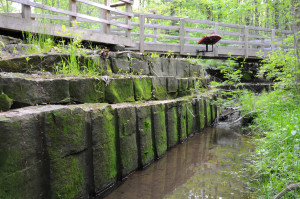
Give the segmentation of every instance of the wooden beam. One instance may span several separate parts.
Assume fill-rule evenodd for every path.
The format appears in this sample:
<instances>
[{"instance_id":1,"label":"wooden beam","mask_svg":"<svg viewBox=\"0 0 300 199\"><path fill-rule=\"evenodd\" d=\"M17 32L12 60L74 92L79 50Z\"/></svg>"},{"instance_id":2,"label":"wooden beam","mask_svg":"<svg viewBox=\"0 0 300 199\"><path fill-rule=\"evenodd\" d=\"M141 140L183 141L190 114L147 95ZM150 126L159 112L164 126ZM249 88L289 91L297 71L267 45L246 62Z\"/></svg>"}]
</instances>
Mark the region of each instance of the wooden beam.
<instances>
[{"instance_id":1,"label":"wooden beam","mask_svg":"<svg viewBox=\"0 0 300 199\"><path fill-rule=\"evenodd\" d=\"M76 0L69 0L69 9L71 12L75 12L76 13L77 11ZM77 24L74 24L76 20L76 16L69 16L70 24L71 27L75 25Z\"/></svg>"},{"instance_id":2,"label":"wooden beam","mask_svg":"<svg viewBox=\"0 0 300 199\"><path fill-rule=\"evenodd\" d=\"M125 19L125 24L129 26L131 26L131 16L126 16ZM126 4L126 12L131 13L132 13L132 8L131 4L127 3ZM126 37L129 37L127 38L131 37L131 31L130 29L126 29Z\"/></svg>"},{"instance_id":3,"label":"wooden beam","mask_svg":"<svg viewBox=\"0 0 300 199\"><path fill-rule=\"evenodd\" d=\"M144 28L145 21L145 17L142 15L141 14L139 18L140 22L140 27L139 25L140 29L140 33L139 42L139 47L140 47L139 49L141 53L144 53L144 30L145 26Z\"/></svg>"},{"instance_id":4,"label":"wooden beam","mask_svg":"<svg viewBox=\"0 0 300 199\"><path fill-rule=\"evenodd\" d=\"M217 34L219 33L219 26L218 22L215 22L215 24L214 33ZM214 56L218 56L218 44L215 44L214 47L214 51L213 49L214 53Z\"/></svg>"},{"instance_id":5,"label":"wooden beam","mask_svg":"<svg viewBox=\"0 0 300 199\"><path fill-rule=\"evenodd\" d=\"M185 36L185 30L184 26L185 20L186 19L182 18L180 20L180 54L184 54Z\"/></svg>"},{"instance_id":6,"label":"wooden beam","mask_svg":"<svg viewBox=\"0 0 300 199\"><path fill-rule=\"evenodd\" d=\"M248 45L249 27L247 26L245 26L244 33L244 43L245 41L244 48L244 55L247 59L249 50L248 47L250 45Z\"/></svg>"},{"instance_id":7,"label":"wooden beam","mask_svg":"<svg viewBox=\"0 0 300 199\"><path fill-rule=\"evenodd\" d=\"M22 4L22 18L29 19L31 19L31 7L28 5L26 5Z\"/></svg>"},{"instance_id":8,"label":"wooden beam","mask_svg":"<svg viewBox=\"0 0 300 199\"><path fill-rule=\"evenodd\" d=\"M124 6L127 4L123 2L119 2L117 3L111 4L110 7L117 7Z\"/></svg>"},{"instance_id":9,"label":"wooden beam","mask_svg":"<svg viewBox=\"0 0 300 199\"><path fill-rule=\"evenodd\" d=\"M129 4L133 4L135 2L132 0L133 1L129 0L119 0L119 1Z\"/></svg>"}]
</instances>

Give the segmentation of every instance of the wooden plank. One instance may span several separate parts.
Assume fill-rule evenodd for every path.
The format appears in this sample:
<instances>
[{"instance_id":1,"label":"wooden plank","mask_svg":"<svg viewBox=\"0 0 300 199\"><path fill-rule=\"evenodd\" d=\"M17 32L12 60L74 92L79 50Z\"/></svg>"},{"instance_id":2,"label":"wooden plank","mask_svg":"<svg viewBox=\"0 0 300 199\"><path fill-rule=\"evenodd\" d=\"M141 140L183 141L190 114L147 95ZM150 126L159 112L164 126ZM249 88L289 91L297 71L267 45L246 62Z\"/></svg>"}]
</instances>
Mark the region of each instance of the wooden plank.
<instances>
[{"instance_id":1,"label":"wooden plank","mask_svg":"<svg viewBox=\"0 0 300 199\"><path fill-rule=\"evenodd\" d=\"M242 33L227 31L219 30L218 33L224 35L239 36L243 36L243 34Z\"/></svg>"},{"instance_id":2,"label":"wooden plank","mask_svg":"<svg viewBox=\"0 0 300 199\"><path fill-rule=\"evenodd\" d=\"M41 22L19 18L4 16L2 15L0 18L0 29L4 29L16 31L30 32L34 33L51 35L65 38L69 38L69 36L62 33L63 30L61 25L51 24L46 24ZM82 30L70 27L69 26L70 31L71 31L75 34L81 35L84 41L90 41L100 43L113 44L117 44L121 45L135 47L135 41L129 38L125 38L114 35L110 35L104 34L98 31L88 31L87 29L83 35Z\"/></svg>"},{"instance_id":3,"label":"wooden plank","mask_svg":"<svg viewBox=\"0 0 300 199\"><path fill-rule=\"evenodd\" d=\"M135 2L132 0L133 1L129 0L119 0L119 1L129 4L133 4Z\"/></svg>"},{"instance_id":4,"label":"wooden plank","mask_svg":"<svg viewBox=\"0 0 300 199\"><path fill-rule=\"evenodd\" d=\"M218 44L216 44L213 46L214 56L218 56ZM215 26L214 33L217 34L219 33L219 26L218 22L215 22Z\"/></svg>"},{"instance_id":5,"label":"wooden plank","mask_svg":"<svg viewBox=\"0 0 300 199\"><path fill-rule=\"evenodd\" d=\"M139 20L140 24L140 35L139 40L140 52L143 53L144 53L144 30L145 26L144 28L145 21L145 17L142 15L141 14L139 18L140 22Z\"/></svg>"},{"instance_id":6,"label":"wooden plank","mask_svg":"<svg viewBox=\"0 0 300 199\"><path fill-rule=\"evenodd\" d=\"M210 21L206 20L202 20L194 19L185 18L186 20L186 22L193 23L201 24L210 25L214 25L215 22Z\"/></svg>"},{"instance_id":7,"label":"wooden plank","mask_svg":"<svg viewBox=\"0 0 300 199\"><path fill-rule=\"evenodd\" d=\"M168 30L180 30L180 27L178 26L165 25L153 24L146 23L145 22L144 27L151 28L163 29Z\"/></svg>"},{"instance_id":8,"label":"wooden plank","mask_svg":"<svg viewBox=\"0 0 300 199\"><path fill-rule=\"evenodd\" d=\"M127 16L133 17L135 15L131 12L127 12L119 10L112 8L111 8L110 3L108 7L108 5L104 5L100 4L87 0L75 0L78 2L84 3L89 5L103 9L109 11L113 11L113 12Z\"/></svg>"},{"instance_id":9,"label":"wooden plank","mask_svg":"<svg viewBox=\"0 0 300 199\"><path fill-rule=\"evenodd\" d=\"M127 4L123 2L117 2L119 3L114 3L109 6L112 7L117 7L124 6Z\"/></svg>"},{"instance_id":10,"label":"wooden plank","mask_svg":"<svg viewBox=\"0 0 300 199\"><path fill-rule=\"evenodd\" d=\"M254 38L263 39L267 37L261 35L257 35L249 34L248 37L250 38Z\"/></svg>"},{"instance_id":11,"label":"wooden plank","mask_svg":"<svg viewBox=\"0 0 300 199\"><path fill-rule=\"evenodd\" d=\"M161 15L150 14L140 13L134 13L135 18L136 17L140 17L138 16L142 15L146 18L157 19L170 20L175 21L179 21L180 19L180 17L167 16Z\"/></svg>"},{"instance_id":12,"label":"wooden plank","mask_svg":"<svg viewBox=\"0 0 300 199\"><path fill-rule=\"evenodd\" d=\"M202 29L194 28L186 27L185 30L191 32L207 33L214 33L214 30Z\"/></svg>"},{"instance_id":13,"label":"wooden plank","mask_svg":"<svg viewBox=\"0 0 300 199\"><path fill-rule=\"evenodd\" d=\"M180 54L184 54L184 50L185 38L185 31L184 27L185 19L183 18L181 19L180 20Z\"/></svg>"},{"instance_id":14,"label":"wooden plank","mask_svg":"<svg viewBox=\"0 0 300 199\"><path fill-rule=\"evenodd\" d=\"M132 27L128 27L127 25L117 23L94 17L83 14L81 14L65 10L58 8L56 8L45 5L38 3L33 2L26 0L11 0L11 1L38 8L48 10L50 11L59 13L69 15L74 17L78 17L90 20L91 21L102 23L109 24L121 27L128 28L132 29Z\"/></svg>"}]
</instances>

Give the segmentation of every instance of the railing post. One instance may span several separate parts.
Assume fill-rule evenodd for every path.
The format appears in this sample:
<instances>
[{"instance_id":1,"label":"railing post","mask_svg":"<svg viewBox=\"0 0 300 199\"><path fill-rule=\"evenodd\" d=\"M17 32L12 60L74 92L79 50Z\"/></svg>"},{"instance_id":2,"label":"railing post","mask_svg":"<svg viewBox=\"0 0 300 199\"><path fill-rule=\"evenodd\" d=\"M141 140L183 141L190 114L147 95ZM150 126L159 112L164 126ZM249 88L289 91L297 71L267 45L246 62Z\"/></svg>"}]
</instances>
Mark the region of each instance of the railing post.
<instances>
[{"instance_id":1,"label":"railing post","mask_svg":"<svg viewBox=\"0 0 300 199\"><path fill-rule=\"evenodd\" d=\"M215 44L214 47L214 56L218 56L218 44ZM216 35L218 32L219 25L216 21L215 23L215 27L214 32Z\"/></svg>"},{"instance_id":2,"label":"railing post","mask_svg":"<svg viewBox=\"0 0 300 199\"><path fill-rule=\"evenodd\" d=\"M244 41L245 39L244 43L245 45L244 46L245 50L244 48L245 52L244 50L245 58L248 58L249 51L248 46L249 42L248 44L249 40L248 42L249 36L249 27L247 26L245 26L244 35Z\"/></svg>"},{"instance_id":3,"label":"railing post","mask_svg":"<svg viewBox=\"0 0 300 199\"><path fill-rule=\"evenodd\" d=\"M126 12L132 13L130 12L132 12L132 8L131 4L127 3L126 4ZM130 16L126 16L126 25L131 26L131 17ZM129 37L127 38L131 37L131 30L130 29L126 29L126 37Z\"/></svg>"},{"instance_id":4,"label":"railing post","mask_svg":"<svg viewBox=\"0 0 300 199\"><path fill-rule=\"evenodd\" d=\"M104 10L103 17L105 20L110 21L110 11L106 10ZM110 24L105 24L104 27L104 33L109 34L110 34L111 28ZM104 2L105 6L111 7L110 6L110 0L104 0Z\"/></svg>"},{"instance_id":5,"label":"railing post","mask_svg":"<svg viewBox=\"0 0 300 199\"><path fill-rule=\"evenodd\" d=\"M144 53L144 27L145 17L144 15L140 15L139 19L140 21L139 20L140 25L139 23L140 29L139 39L140 45L139 43L140 47L140 52L143 53Z\"/></svg>"},{"instance_id":6,"label":"railing post","mask_svg":"<svg viewBox=\"0 0 300 199\"><path fill-rule=\"evenodd\" d=\"M185 20L186 19L182 18L180 20L180 54L183 55L184 53L185 35L185 33L184 26Z\"/></svg>"},{"instance_id":7,"label":"railing post","mask_svg":"<svg viewBox=\"0 0 300 199\"><path fill-rule=\"evenodd\" d=\"M272 29L271 36L271 50L274 50L275 48L275 38L276 30L274 29Z\"/></svg>"},{"instance_id":8,"label":"railing post","mask_svg":"<svg viewBox=\"0 0 300 199\"><path fill-rule=\"evenodd\" d=\"M153 38L153 42L157 42L157 28L153 28L153 33L154 37ZM156 20L154 23L155 24L157 24Z\"/></svg>"},{"instance_id":9,"label":"railing post","mask_svg":"<svg viewBox=\"0 0 300 199\"><path fill-rule=\"evenodd\" d=\"M22 4L22 18L27 19L31 19L31 7L27 5Z\"/></svg>"},{"instance_id":10,"label":"railing post","mask_svg":"<svg viewBox=\"0 0 300 199\"><path fill-rule=\"evenodd\" d=\"M77 13L77 11L76 0L69 0L69 10L73 12ZM75 25L74 22L75 20L76 22L76 17L74 16L69 16L70 25L71 27Z\"/></svg>"},{"instance_id":11,"label":"railing post","mask_svg":"<svg viewBox=\"0 0 300 199\"><path fill-rule=\"evenodd\" d=\"M189 31L185 31L185 36L189 37ZM187 38L185 41L185 44L189 44L189 40Z\"/></svg>"}]
</instances>

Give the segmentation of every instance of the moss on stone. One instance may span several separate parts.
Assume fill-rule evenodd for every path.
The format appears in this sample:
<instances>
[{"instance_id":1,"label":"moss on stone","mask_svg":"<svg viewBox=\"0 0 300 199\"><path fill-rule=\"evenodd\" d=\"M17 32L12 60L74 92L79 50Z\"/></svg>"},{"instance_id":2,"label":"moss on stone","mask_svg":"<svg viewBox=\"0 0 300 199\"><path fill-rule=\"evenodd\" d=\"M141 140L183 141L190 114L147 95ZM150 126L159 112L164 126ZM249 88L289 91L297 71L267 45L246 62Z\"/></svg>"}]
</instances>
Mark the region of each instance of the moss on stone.
<instances>
[{"instance_id":1,"label":"moss on stone","mask_svg":"<svg viewBox=\"0 0 300 199\"><path fill-rule=\"evenodd\" d=\"M13 100L7 96L8 95L2 93L2 95L0 92L0 111L6 111L10 109L13 103Z\"/></svg>"},{"instance_id":2,"label":"moss on stone","mask_svg":"<svg viewBox=\"0 0 300 199\"><path fill-rule=\"evenodd\" d=\"M205 103L203 99L200 99L198 103L199 103L199 115L200 125L200 129L204 129L206 125L206 117L205 113L206 115L205 107Z\"/></svg>"},{"instance_id":3,"label":"moss on stone","mask_svg":"<svg viewBox=\"0 0 300 199\"><path fill-rule=\"evenodd\" d=\"M190 102L186 103L187 112L186 110L187 116L186 115L187 122L186 120L187 124L187 136L191 135L191 134L196 132L197 131L196 122L196 117L195 108L191 102Z\"/></svg>"},{"instance_id":4,"label":"moss on stone","mask_svg":"<svg viewBox=\"0 0 300 199\"><path fill-rule=\"evenodd\" d=\"M181 78L177 80L179 81L178 85L178 95L179 97L186 96L188 93L188 84L189 86L188 78Z\"/></svg>"},{"instance_id":5,"label":"moss on stone","mask_svg":"<svg viewBox=\"0 0 300 199\"><path fill-rule=\"evenodd\" d=\"M206 112L207 124L209 127L212 123L212 110L210 100L207 99L206 102Z\"/></svg>"},{"instance_id":6,"label":"moss on stone","mask_svg":"<svg viewBox=\"0 0 300 199\"><path fill-rule=\"evenodd\" d=\"M166 109L167 133L167 140L168 148L170 148L174 146L178 143L178 137L179 139L178 132L178 122L177 107L177 103L175 102L170 103L166 104L167 108Z\"/></svg>"},{"instance_id":7,"label":"moss on stone","mask_svg":"<svg viewBox=\"0 0 300 199\"><path fill-rule=\"evenodd\" d=\"M162 85L154 84L153 89L153 98L154 98L158 100L163 100L170 99L170 95L169 97L166 87Z\"/></svg>"},{"instance_id":8,"label":"moss on stone","mask_svg":"<svg viewBox=\"0 0 300 199\"><path fill-rule=\"evenodd\" d=\"M145 100L150 100L152 97L152 86L151 79L149 78L137 78L132 82L134 83L135 99L136 101Z\"/></svg>"},{"instance_id":9,"label":"moss on stone","mask_svg":"<svg viewBox=\"0 0 300 199\"><path fill-rule=\"evenodd\" d=\"M136 106L137 115L137 119L139 142L139 150L141 154L140 155L141 160L140 161L141 166L144 167L154 160L154 154L152 136L151 115L151 107L149 106L138 106L137 108Z\"/></svg>"},{"instance_id":10,"label":"moss on stone","mask_svg":"<svg viewBox=\"0 0 300 199\"><path fill-rule=\"evenodd\" d=\"M178 130L179 138L180 142L183 142L187 137L187 105L185 101L178 101L178 105L177 109L178 113Z\"/></svg>"},{"instance_id":11,"label":"moss on stone","mask_svg":"<svg viewBox=\"0 0 300 199\"><path fill-rule=\"evenodd\" d=\"M114 183L116 180L118 170L117 169L117 159L116 136L116 118L110 106L105 106L100 109L93 110L91 116L92 114L92 129L93 151L94 177L94 180L96 192L100 192L112 183Z\"/></svg>"},{"instance_id":12,"label":"moss on stone","mask_svg":"<svg viewBox=\"0 0 300 199\"><path fill-rule=\"evenodd\" d=\"M159 159L166 151L167 149L167 137L165 119L165 108L164 104L163 104L152 105L153 128L153 133L155 138L156 154Z\"/></svg>"},{"instance_id":13,"label":"moss on stone","mask_svg":"<svg viewBox=\"0 0 300 199\"><path fill-rule=\"evenodd\" d=\"M133 80L130 78L124 78L122 79L111 79L111 80L107 86L105 88L105 98L107 102L112 103L131 102L135 101L134 96Z\"/></svg>"}]
</instances>

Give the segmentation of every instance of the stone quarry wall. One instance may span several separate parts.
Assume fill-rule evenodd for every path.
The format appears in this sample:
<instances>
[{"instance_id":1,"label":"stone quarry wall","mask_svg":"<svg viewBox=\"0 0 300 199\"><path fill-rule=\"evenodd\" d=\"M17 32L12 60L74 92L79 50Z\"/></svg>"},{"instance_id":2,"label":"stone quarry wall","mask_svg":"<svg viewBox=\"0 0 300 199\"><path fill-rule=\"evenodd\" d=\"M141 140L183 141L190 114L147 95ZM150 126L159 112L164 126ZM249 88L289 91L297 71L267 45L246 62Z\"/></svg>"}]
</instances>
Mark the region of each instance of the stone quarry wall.
<instances>
[{"instance_id":1,"label":"stone quarry wall","mask_svg":"<svg viewBox=\"0 0 300 199\"><path fill-rule=\"evenodd\" d=\"M221 111L215 106L211 105L210 100L196 97L159 101L152 101L140 103L120 103L116 104L94 103L78 105L56 105L34 106L12 110L7 112L0 113L0 154L1 158L0 167L0 197L5 198L87 198L92 195L101 193L108 189L137 169L145 167L155 160L163 156L166 151L178 143L182 142L193 134L210 125Z\"/></svg>"}]
</instances>

